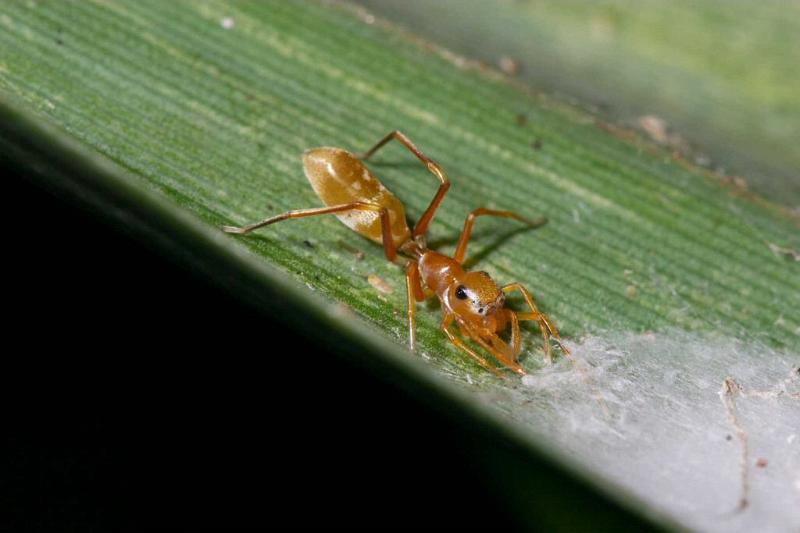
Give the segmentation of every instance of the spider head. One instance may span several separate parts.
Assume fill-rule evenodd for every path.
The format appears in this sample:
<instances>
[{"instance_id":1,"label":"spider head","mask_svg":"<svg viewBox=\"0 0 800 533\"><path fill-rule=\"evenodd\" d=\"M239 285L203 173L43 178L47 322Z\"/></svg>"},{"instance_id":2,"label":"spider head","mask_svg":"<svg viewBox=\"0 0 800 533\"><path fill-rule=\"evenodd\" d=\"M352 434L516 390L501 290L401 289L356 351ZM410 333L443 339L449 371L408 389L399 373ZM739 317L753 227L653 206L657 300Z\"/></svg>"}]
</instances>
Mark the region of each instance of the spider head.
<instances>
[{"instance_id":1,"label":"spider head","mask_svg":"<svg viewBox=\"0 0 800 533\"><path fill-rule=\"evenodd\" d=\"M449 298L452 310L460 317L475 322L484 322L488 319L492 319L497 311L503 308L505 301L505 295L497 286L488 273L481 271L477 272L468 272L453 284L450 288L451 293Z\"/></svg>"}]
</instances>

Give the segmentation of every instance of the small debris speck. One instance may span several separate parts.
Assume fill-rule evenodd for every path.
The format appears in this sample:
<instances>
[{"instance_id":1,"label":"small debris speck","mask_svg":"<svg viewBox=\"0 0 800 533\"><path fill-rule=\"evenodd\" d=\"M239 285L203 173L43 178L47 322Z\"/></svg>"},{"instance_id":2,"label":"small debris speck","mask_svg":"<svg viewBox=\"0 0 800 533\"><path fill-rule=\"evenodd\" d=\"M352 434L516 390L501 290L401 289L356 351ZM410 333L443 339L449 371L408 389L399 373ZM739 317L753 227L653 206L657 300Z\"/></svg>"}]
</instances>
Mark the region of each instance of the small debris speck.
<instances>
[{"instance_id":1,"label":"small debris speck","mask_svg":"<svg viewBox=\"0 0 800 533\"><path fill-rule=\"evenodd\" d=\"M350 307L343 303L339 302L330 307L333 316L348 318L354 318L355 314Z\"/></svg>"},{"instance_id":2,"label":"small debris speck","mask_svg":"<svg viewBox=\"0 0 800 533\"><path fill-rule=\"evenodd\" d=\"M535 139L531 146L535 150L539 150L542 148L543 144L542 140L538 138L536 139Z\"/></svg>"},{"instance_id":3,"label":"small debris speck","mask_svg":"<svg viewBox=\"0 0 800 533\"><path fill-rule=\"evenodd\" d=\"M639 292L637 287L633 285L628 285L625 290L625 295L629 298L634 298L638 296L638 292Z\"/></svg>"},{"instance_id":4,"label":"small debris speck","mask_svg":"<svg viewBox=\"0 0 800 533\"><path fill-rule=\"evenodd\" d=\"M376 275L372 274L367 277L368 283L379 292L383 294L390 294L393 292L393 288L384 280Z\"/></svg>"},{"instance_id":5,"label":"small debris speck","mask_svg":"<svg viewBox=\"0 0 800 533\"><path fill-rule=\"evenodd\" d=\"M788 248L779 246L775 244L767 242L767 244L772 253L780 257L784 257L788 259L792 259L795 261L800 261L800 251L795 250Z\"/></svg>"},{"instance_id":6,"label":"small debris speck","mask_svg":"<svg viewBox=\"0 0 800 533\"><path fill-rule=\"evenodd\" d=\"M702 167L708 167L711 163L711 159L707 155L701 154L697 154L694 159L695 164Z\"/></svg>"},{"instance_id":7,"label":"small debris speck","mask_svg":"<svg viewBox=\"0 0 800 533\"><path fill-rule=\"evenodd\" d=\"M768 464L768 463L767 459L763 458L758 458L756 461L755 465L760 468L765 468Z\"/></svg>"},{"instance_id":8,"label":"small debris speck","mask_svg":"<svg viewBox=\"0 0 800 533\"><path fill-rule=\"evenodd\" d=\"M522 113L520 113L516 115L515 119L518 126L523 126L527 125L528 120L526 115Z\"/></svg>"},{"instance_id":9,"label":"small debris speck","mask_svg":"<svg viewBox=\"0 0 800 533\"><path fill-rule=\"evenodd\" d=\"M727 442L732 440L732 435L728 434L728 436L727 434L725 438Z\"/></svg>"},{"instance_id":10,"label":"small debris speck","mask_svg":"<svg viewBox=\"0 0 800 533\"><path fill-rule=\"evenodd\" d=\"M303 243L305 246L311 249L313 249L315 248L314 244L310 241L308 240L304 240Z\"/></svg>"},{"instance_id":11,"label":"small debris speck","mask_svg":"<svg viewBox=\"0 0 800 533\"><path fill-rule=\"evenodd\" d=\"M224 17L220 22L222 28L227 30L231 29L235 26L235 22L233 18L231 17Z\"/></svg>"},{"instance_id":12,"label":"small debris speck","mask_svg":"<svg viewBox=\"0 0 800 533\"><path fill-rule=\"evenodd\" d=\"M652 115L646 115L641 117L640 117L638 121L641 128L655 141L659 143L665 143L669 140L667 129L667 125L665 120L659 117Z\"/></svg>"},{"instance_id":13,"label":"small debris speck","mask_svg":"<svg viewBox=\"0 0 800 533\"><path fill-rule=\"evenodd\" d=\"M517 75L520 71L520 65L519 61L511 57L507 56L503 56L498 59L498 64L500 68L504 73L508 75L513 76Z\"/></svg>"},{"instance_id":14,"label":"small debris speck","mask_svg":"<svg viewBox=\"0 0 800 533\"><path fill-rule=\"evenodd\" d=\"M363 260L365 256L364 252L352 246L345 242L340 240L339 245L344 249L354 255L356 260L359 261Z\"/></svg>"}]
</instances>

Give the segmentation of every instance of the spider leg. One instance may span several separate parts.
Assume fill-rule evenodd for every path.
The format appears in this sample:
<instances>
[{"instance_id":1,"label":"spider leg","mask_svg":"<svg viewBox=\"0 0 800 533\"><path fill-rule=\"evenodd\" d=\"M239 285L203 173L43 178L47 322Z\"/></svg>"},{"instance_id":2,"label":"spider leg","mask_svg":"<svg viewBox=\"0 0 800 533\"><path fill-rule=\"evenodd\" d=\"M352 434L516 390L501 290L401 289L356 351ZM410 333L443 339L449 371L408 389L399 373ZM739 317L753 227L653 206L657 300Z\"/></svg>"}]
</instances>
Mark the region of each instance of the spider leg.
<instances>
[{"instance_id":1,"label":"spider leg","mask_svg":"<svg viewBox=\"0 0 800 533\"><path fill-rule=\"evenodd\" d=\"M487 215L505 218L512 218L523 222L534 228L543 225L547 222L547 218L541 218L533 220L528 219L511 211L496 210L485 208L478 208L469 213L467 217L453 257L459 263L463 263L465 256L468 243L475 220L479 216Z\"/></svg>"},{"instance_id":2,"label":"spider leg","mask_svg":"<svg viewBox=\"0 0 800 533\"><path fill-rule=\"evenodd\" d=\"M394 130L385 136L366 152L357 156L363 160L367 159L383 146L392 140L396 140L414 154L440 182L439 189L428 207L416 224L412 233L412 238L415 238L425 233L444 197L450 185L449 180L445 173L440 166L421 152L408 137L398 130Z\"/></svg>"},{"instance_id":3,"label":"spider leg","mask_svg":"<svg viewBox=\"0 0 800 533\"><path fill-rule=\"evenodd\" d=\"M569 350L563 345L558 331L549 318L538 310L530 293L526 288L519 283L512 283L501 288L506 294L517 290L521 292L526 302L531 309L531 313L517 313L518 320L533 320L538 323L543 337L544 344L545 360L547 364L552 364L552 358L550 346L550 337L552 336L556 341L561 349L566 355L570 355Z\"/></svg>"},{"instance_id":4,"label":"spider leg","mask_svg":"<svg viewBox=\"0 0 800 533\"><path fill-rule=\"evenodd\" d=\"M425 300L425 295L421 286L418 265L416 261L410 261L406 268L406 277L407 297L408 309L409 341L410 350L415 351L415 313L416 303Z\"/></svg>"},{"instance_id":5,"label":"spider leg","mask_svg":"<svg viewBox=\"0 0 800 533\"><path fill-rule=\"evenodd\" d=\"M455 336L449 329L454 319L454 315L447 313L440 327L440 328L454 345L466 353L483 367L501 378L503 377L499 370L493 366L484 358L479 355L465 344L462 340Z\"/></svg>"},{"instance_id":6,"label":"spider leg","mask_svg":"<svg viewBox=\"0 0 800 533\"><path fill-rule=\"evenodd\" d=\"M496 359L508 368L521 375L526 375L524 368L518 363L517 359L520 349L519 323L516 316L513 312L508 311L512 326L512 335L511 342L509 345L495 334L482 335L477 331L467 326L466 330L469 336Z\"/></svg>"},{"instance_id":7,"label":"spider leg","mask_svg":"<svg viewBox=\"0 0 800 533\"><path fill-rule=\"evenodd\" d=\"M397 249L392 234L392 228L388 210L384 207L374 204L362 202L354 202L352 203L325 207L294 210L283 213L243 227L223 226L222 230L228 233L239 234L245 234L265 226L285 220L328 214L336 214L354 210L378 212L380 216L382 227L382 240L386 257L391 263L397 255Z\"/></svg>"}]
</instances>

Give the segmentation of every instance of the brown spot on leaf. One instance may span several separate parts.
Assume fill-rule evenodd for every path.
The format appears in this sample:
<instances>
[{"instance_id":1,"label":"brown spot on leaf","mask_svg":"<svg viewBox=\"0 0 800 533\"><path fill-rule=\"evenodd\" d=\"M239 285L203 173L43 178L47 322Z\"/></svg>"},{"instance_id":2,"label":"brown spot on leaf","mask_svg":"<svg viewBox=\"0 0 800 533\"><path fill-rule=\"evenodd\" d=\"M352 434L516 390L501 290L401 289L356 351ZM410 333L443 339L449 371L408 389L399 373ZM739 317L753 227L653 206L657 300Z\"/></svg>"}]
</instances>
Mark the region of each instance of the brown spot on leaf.
<instances>
[{"instance_id":1,"label":"brown spot on leaf","mask_svg":"<svg viewBox=\"0 0 800 533\"><path fill-rule=\"evenodd\" d=\"M500 68L504 73L508 75L513 76L517 75L521 70L521 66L519 61L509 56L503 56L498 59L498 64Z\"/></svg>"},{"instance_id":2,"label":"brown spot on leaf","mask_svg":"<svg viewBox=\"0 0 800 533\"><path fill-rule=\"evenodd\" d=\"M367 278L368 283L380 293L385 294L391 294L394 289L386 281L374 274L370 274Z\"/></svg>"}]
</instances>

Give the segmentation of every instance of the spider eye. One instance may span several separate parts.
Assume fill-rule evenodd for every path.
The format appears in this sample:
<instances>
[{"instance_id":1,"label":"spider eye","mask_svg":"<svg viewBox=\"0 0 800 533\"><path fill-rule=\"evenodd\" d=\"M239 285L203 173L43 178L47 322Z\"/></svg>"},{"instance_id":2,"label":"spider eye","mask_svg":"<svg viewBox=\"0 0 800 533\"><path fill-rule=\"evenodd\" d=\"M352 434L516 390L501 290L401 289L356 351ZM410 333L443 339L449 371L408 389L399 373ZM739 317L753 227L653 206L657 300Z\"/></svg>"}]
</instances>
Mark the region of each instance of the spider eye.
<instances>
[{"instance_id":1,"label":"spider eye","mask_svg":"<svg viewBox=\"0 0 800 533\"><path fill-rule=\"evenodd\" d=\"M462 300L467 298L468 296L466 290L466 289L463 285L459 285L461 286L458 286L455 293L457 298Z\"/></svg>"}]
</instances>

